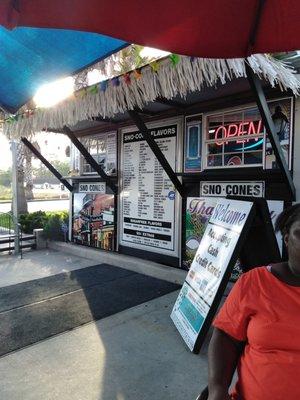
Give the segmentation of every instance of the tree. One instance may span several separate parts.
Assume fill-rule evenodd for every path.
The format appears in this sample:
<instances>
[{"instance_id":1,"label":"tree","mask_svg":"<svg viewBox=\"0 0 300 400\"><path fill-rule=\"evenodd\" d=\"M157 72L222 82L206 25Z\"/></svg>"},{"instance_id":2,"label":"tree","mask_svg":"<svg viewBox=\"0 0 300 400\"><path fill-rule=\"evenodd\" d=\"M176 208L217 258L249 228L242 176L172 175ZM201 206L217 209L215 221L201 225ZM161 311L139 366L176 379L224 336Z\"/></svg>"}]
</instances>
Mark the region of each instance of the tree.
<instances>
[{"instance_id":1,"label":"tree","mask_svg":"<svg viewBox=\"0 0 300 400\"><path fill-rule=\"evenodd\" d=\"M67 161L53 160L51 163L54 167L56 169L63 175L61 176L67 176L69 173L70 168L69 161ZM32 170L34 178L44 178L46 182L46 180L53 177L53 175L42 163L40 167L41 168L35 168Z\"/></svg>"},{"instance_id":2,"label":"tree","mask_svg":"<svg viewBox=\"0 0 300 400\"><path fill-rule=\"evenodd\" d=\"M84 87L88 86L88 73L93 70L99 70L103 76L105 76L109 79L115 76L123 74L132 70L140 68L145 65L159 58L155 56L141 56L142 52L145 47L133 44L115 53L103 60L82 71L74 76L75 86L75 90L78 90Z\"/></svg>"},{"instance_id":3,"label":"tree","mask_svg":"<svg viewBox=\"0 0 300 400\"><path fill-rule=\"evenodd\" d=\"M20 168L18 168L17 173L17 191L18 207L18 211L20 214L24 214L28 213L27 199L26 198L24 183L24 170Z\"/></svg>"},{"instance_id":4,"label":"tree","mask_svg":"<svg viewBox=\"0 0 300 400\"><path fill-rule=\"evenodd\" d=\"M27 213L28 211L27 203L25 195L24 184L24 157L23 144L12 141L11 143L12 155L13 155L12 159L13 163L12 168L13 191L13 199L12 208L14 202L17 202L16 209L13 208L14 214L16 218L19 213Z\"/></svg>"},{"instance_id":5,"label":"tree","mask_svg":"<svg viewBox=\"0 0 300 400\"><path fill-rule=\"evenodd\" d=\"M24 146L24 159L25 165L24 167L26 172L26 176L24 176L25 180L25 191L26 201L34 199L33 190L32 170L32 157L33 157L32 153L28 148Z\"/></svg>"},{"instance_id":6,"label":"tree","mask_svg":"<svg viewBox=\"0 0 300 400\"><path fill-rule=\"evenodd\" d=\"M12 171L11 166L8 170L4 171L0 171L0 186L11 187L12 177Z\"/></svg>"}]
</instances>

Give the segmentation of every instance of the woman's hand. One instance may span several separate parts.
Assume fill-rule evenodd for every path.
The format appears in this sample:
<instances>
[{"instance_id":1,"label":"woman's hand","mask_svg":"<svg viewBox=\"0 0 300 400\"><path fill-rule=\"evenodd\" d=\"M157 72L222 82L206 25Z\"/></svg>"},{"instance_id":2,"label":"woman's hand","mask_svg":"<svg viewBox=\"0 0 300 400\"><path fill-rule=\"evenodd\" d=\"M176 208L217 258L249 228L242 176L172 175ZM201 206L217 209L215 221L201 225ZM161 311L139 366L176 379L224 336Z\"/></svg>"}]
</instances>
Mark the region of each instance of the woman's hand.
<instances>
[{"instance_id":1,"label":"woman's hand","mask_svg":"<svg viewBox=\"0 0 300 400\"><path fill-rule=\"evenodd\" d=\"M231 398L229 394L224 394L226 395L222 395L214 396L215 395L209 396L207 400L230 400Z\"/></svg>"},{"instance_id":2,"label":"woman's hand","mask_svg":"<svg viewBox=\"0 0 300 400\"><path fill-rule=\"evenodd\" d=\"M228 393L228 389L220 387L218 387L210 389L208 398L206 399L209 400L230 400L230 396Z\"/></svg>"},{"instance_id":3,"label":"woman's hand","mask_svg":"<svg viewBox=\"0 0 300 400\"><path fill-rule=\"evenodd\" d=\"M228 390L222 386L216 385L212 387L209 393L208 392L208 387L204 389L200 395L198 396L196 400L230 400L230 396L228 394Z\"/></svg>"}]
</instances>

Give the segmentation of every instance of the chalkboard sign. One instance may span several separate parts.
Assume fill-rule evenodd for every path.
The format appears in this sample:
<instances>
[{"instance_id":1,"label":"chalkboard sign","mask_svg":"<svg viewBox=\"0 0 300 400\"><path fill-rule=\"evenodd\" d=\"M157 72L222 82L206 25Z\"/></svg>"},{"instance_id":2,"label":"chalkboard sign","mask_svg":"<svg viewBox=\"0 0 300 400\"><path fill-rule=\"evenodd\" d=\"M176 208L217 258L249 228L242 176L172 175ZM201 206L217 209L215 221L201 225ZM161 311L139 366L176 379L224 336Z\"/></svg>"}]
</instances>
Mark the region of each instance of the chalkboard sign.
<instances>
[{"instance_id":1,"label":"chalkboard sign","mask_svg":"<svg viewBox=\"0 0 300 400\"><path fill-rule=\"evenodd\" d=\"M255 214L255 208L252 201L246 201L223 199L219 199L207 226L183 286L180 292L172 311L171 316L174 323L190 350L194 352L198 352L208 330L217 308L219 304L229 278Z\"/></svg>"}]
</instances>

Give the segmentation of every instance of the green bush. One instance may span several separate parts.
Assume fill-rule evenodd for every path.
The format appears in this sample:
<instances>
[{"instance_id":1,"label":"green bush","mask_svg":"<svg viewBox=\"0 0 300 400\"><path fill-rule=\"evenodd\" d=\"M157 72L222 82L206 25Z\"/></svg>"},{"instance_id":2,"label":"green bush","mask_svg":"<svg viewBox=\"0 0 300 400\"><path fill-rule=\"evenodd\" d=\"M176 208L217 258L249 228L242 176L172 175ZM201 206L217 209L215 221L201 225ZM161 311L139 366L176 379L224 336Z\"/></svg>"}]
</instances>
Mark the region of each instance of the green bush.
<instances>
[{"instance_id":1,"label":"green bush","mask_svg":"<svg viewBox=\"0 0 300 400\"><path fill-rule=\"evenodd\" d=\"M68 227L68 219L69 217L68 212L64 211L54 212L47 212L39 211L34 213L22 214L20 217L20 222L22 229L23 233L32 233L34 229L40 228L44 228L44 234L45 238L52 240L65 240L65 236L62 227L63 223Z\"/></svg>"},{"instance_id":2,"label":"green bush","mask_svg":"<svg viewBox=\"0 0 300 400\"><path fill-rule=\"evenodd\" d=\"M63 231L62 226L64 223L67 227L68 225L68 220L69 216L67 212L54 212L50 213L49 211L48 215L48 219L44 227L44 234L45 238L52 240L56 240L63 241L65 240L65 235Z\"/></svg>"},{"instance_id":3,"label":"green bush","mask_svg":"<svg viewBox=\"0 0 300 400\"><path fill-rule=\"evenodd\" d=\"M19 218L19 221L21 225L23 233L32 233L34 229L41 228L43 228L48 219L47 217L47 213L42 211L38 211L36 212L25 214L21 214Z\"/></svg>"}]
</instances>

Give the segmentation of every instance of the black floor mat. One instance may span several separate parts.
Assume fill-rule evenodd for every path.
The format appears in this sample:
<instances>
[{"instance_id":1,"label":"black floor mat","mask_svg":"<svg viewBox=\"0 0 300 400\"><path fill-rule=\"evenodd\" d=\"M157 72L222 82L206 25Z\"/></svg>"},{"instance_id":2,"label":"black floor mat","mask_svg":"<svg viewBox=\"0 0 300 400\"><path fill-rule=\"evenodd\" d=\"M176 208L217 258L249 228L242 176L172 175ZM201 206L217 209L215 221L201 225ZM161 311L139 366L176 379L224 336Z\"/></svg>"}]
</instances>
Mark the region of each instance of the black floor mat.
<instances>
[{"instance_id":1,"label":"black floor mat","mask_svg":"<svg viewBox=\"0 0 300 400\"><path fill-rule=\"evenodd\" d=\"M64 332L91 321L100 319L179 289L180 286L158 279L136 273L109 265L99 265L52 276L7 287L0 288L0 356L47 338L53 335Z\"/></svg>"}]
</instances>

